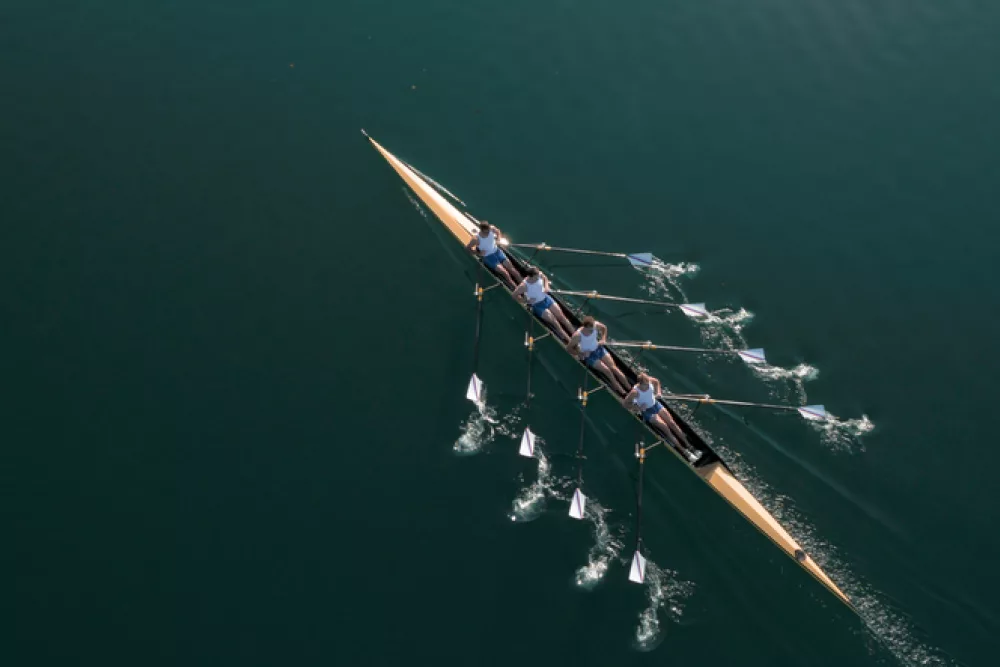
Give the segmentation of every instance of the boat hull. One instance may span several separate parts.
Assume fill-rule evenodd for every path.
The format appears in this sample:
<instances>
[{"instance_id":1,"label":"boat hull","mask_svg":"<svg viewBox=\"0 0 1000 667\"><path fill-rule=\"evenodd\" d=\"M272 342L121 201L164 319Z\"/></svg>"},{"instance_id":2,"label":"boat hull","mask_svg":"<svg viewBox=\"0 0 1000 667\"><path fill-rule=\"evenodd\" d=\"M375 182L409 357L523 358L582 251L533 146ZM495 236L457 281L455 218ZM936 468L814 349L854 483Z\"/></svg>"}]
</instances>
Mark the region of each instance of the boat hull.
<instances>
[{"instance_id":1,"label":"boat hull","mask_svg":"<svg viewBox=\"0 0 1000 667\"><path fill-rule=\"evenodd\" d=\"M700 435L669 406L664 404L687 435L688 440L702 455L694 465L673 447L667 447L679 461L697 474L704 482L795 562L844 603L854 610L850 600L797 542L749 491L737 479L725 463ZM366 134L369 141L417 196L435 215L463 246L471 240L477 229L476 223L451 203L413 170ZM629 364L609 349L617 365L631 382L636 382L637 372ZM555 295L551 295L575 326L580 322L572 310ZM507 253L511 260L522 272L526 264L512 253ZM591 372L592 377L602 384L606 384L602 378ZM662 439L633 414L657 439ZM505 290L511 295L511 290L501 283ZM540 318L536 318L544 326L548 327Z\"/></svg>"}]
</instances>

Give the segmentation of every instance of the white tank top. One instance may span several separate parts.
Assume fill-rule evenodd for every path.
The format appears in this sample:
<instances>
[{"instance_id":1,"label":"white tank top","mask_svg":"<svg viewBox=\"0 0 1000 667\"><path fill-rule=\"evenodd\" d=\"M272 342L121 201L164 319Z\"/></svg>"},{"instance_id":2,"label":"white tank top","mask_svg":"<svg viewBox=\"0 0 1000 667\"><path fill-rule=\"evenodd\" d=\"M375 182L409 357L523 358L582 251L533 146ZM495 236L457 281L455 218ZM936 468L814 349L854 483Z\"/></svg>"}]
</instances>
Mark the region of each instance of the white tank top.
<instances>
[{"instance_id":1,"label":"white tank top","mask_svg":"<svg viewBox=\"0 0 1000 667\"><path fill-rule=\"evenodd\" d=\"M595 351L598 347L598 332L596 326L595 326L592 333L588 336L581 328L580 335L580 342L579 346L581 351L585 353L589 353Z\"/></svg>"},{"instance_id":2,"label":"white tank top","mask_svg":"<svg viewBox=\"0 0 1000 667\"><path fill-rule=\"evenodd\" d=\"M528 302L532 304L538 303L542 301L546 298L546 293L544 287L544 280L540 277L534 282L527 280L526 283L525 296Z\"/></svg>"},{"instance_id":3,"label":"white tank top","mask_svg":"<svg viewBox=\"0 0 1000 667\"><path fill-rule=\"evenodd\" d=\"M654 387L651 382L647 390L643 390L637 386L637 396L634 402L643 409L647 409L651 407L657 402L654 393Z\"/></svg>"},{"instance_id":4,"label":"white tank top","mask_svg":"<svg viewBox=\"0 0 1000 667\"><path fill-rule=\"evenodd\" d=\"M485 257L496 252L497 248L495 232L491 229L485 237L481 235L477 234L478 242L478 248L481 255Z\"/></svg>"}]
</instances>

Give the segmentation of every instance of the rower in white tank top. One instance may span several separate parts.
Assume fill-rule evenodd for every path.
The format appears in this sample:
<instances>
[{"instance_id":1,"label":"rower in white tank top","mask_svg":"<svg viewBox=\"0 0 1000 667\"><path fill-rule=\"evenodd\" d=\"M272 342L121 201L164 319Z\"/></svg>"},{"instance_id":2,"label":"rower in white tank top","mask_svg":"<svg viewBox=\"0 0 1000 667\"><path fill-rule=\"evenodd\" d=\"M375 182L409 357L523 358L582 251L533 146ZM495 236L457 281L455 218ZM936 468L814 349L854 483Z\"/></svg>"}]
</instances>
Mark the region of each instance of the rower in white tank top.
<instances>
[{"instance_id":1,"label":"rower in white tank top","mask_svg":"<svg viewBox=\"0 0 1000 667\"><path fill-rule=\"evenodd\" d=\"M478 251L481 256L487 256L491 255L497 251L497 236L492 226L484 237L481 232L478 236Z\"/></svg>"},{"instance_id":2,"label":"rower in white tank top","mask_svg":"<svg viewBox=\"0 0 1000 667\"><path fill-rule=\"evenodd\" d=\"M599 345L598 340L598 332L595 326L588 335L585 328L581 328L579 335L579 347L581 352L588 354L593 352L598 349Z\"/></svg>"},{"instance_id":3,"label":"rower in white tank top","mask_svg":"<svg viewBox=\"0 0 1000 667\"><path fill-rule=\"evenodd\" d=\"M612 355L608 353L604 346L607 339L607 327L590 316L583 318L580 328L574 333L569 345L568 350L587 366L605 378L615 392L619 395L628 394L628 380L616 364Z\"/></svg>"},{"instance_id":4,"label":"rower in white tank top","mask_svg":"<svg viewBox=\"0 0 1000 667\"><path fill-rule=\"evenodd\" d=\"M653 384L649 382L644 390L641 383L637 384L634 388L637 392L634 402L638 407L644 411L656 405L657 401L657 392Z\"/></svg>"},{"instance_id":5,"label":"rower in white tank top","mask_svg":"<svg viewBox=\"0 0 1000 667\"><path fill-rule=\"evenodd\" d=\"M542 302L547 296L547 291L543 280L537 276L533 278L529 277L524 283L525 286L524 295L528 303L532 305Z\"/></svg>"},{"instance_id":6,"label":"rower in white tank top","mask_svg":"<svg viewBox=\"0 0 1000 667\"><path fill-rule=\"evenodd\" d=\"M514 290L521 279L517 269L499 246L503 244L500 230L483 220L479 225L479 233L474 233L466 246L469 251L478 256L486 267L497 274L506 284L510 290Z\"/></svg>"},{"instance_id":7,"label":"rower in white tank top","mask_svg":"<svg viewBox=\"0 0 1000 667\"><path fill-rule=\"evenodd\" d=\"M549 295L549 282L547 277L534 266L527 268L527 277L514 291L513 296L526 302L535 316L539 318L567 344L573 334L573 327L559 305Z\"/></svg>"},{"instance_id":8,"label":"rower in white tank top","mask_svg":"<svg viewBox=\"0 0 1000 667\"><path fill-rule=\"evenodd\" d=\"M701 452L692 447L687 439L686 435L673 418L671 414L658 399L661 394L661 386L659 380L644 373L639 375L637 382L623 400L623 405L634 412L638 412L642 420L657 432L662 435L680 451L693 463L700 458Z\"/></svg>"}]
</instances>

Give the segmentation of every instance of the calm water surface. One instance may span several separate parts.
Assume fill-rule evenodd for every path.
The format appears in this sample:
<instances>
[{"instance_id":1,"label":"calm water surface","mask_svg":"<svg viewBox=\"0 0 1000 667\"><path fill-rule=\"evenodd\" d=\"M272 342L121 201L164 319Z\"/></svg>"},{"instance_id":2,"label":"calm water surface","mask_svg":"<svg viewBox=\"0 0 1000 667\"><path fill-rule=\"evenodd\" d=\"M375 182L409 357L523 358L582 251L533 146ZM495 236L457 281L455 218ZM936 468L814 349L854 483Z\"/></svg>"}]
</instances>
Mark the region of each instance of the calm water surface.
<instances>
[{"instance_id":1,"label":"calm water surface","mask_svg":"<svg viewBox=\"0 0 1000 667\"><path fill-rule=\"evenodd\" d=\"M578 2L223 1L204 3L8 3L0 29L3 57L0 325L9 618L0 655L8 665L397 665L432 659L436 664L991 665L1000 628L995 433L997 223L1000 174L1000 6L973 1ZM531 420L549 453L544 465L515 456L524 387L523 319L504 297L488 299L480 370L496 424L482 424L462 396L472 365L473 270L357 132L362 127L520 241L656 253L675 270L657 283L626 269L551 257L549 269L567 287L706 302L718 315L710 326L608 306L598 311L619 336L693 345L764 346L777 369L767 378L737 363L687 356L643 357L671 388L753 400L824 403L842 425L824 433L790 416L702 409L694 418L747 483L810 549L861 608L864 621L839 604L671 458L653 456L647 470L643 531L657 577L646 588L627 583L624 564L633 541L633 424L607 399L590 405L584 484L601 509L581 524L564 517L575 469L578 371L555 348L540 347Z\"/></svg>"}]
</instances>

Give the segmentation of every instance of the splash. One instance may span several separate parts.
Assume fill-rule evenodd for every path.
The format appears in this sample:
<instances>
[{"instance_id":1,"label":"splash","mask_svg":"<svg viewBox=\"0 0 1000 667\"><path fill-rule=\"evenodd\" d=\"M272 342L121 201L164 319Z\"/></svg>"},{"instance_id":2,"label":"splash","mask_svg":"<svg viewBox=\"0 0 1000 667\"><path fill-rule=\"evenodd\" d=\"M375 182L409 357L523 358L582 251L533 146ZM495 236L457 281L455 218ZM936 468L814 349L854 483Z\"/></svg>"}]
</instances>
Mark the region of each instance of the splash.
<instances>
[{"instance_id":1,"label":"splash","mask_svg":"<svg viewBox=\"0 0 1000 667\"><path fill-rule=\"evenodd\" d=\"M706 346L717 346L725 349L742 350L751 347L743 333L744 328L754 319L754 314L742 307L738 310L724 309L710 313L709 318L702 318L701 337ZM786 368L766 363L747 365L757 377L772 385L772 395L787 401L793 397L803 404L807 402L805 383L819 378L819 368L806 363L801 363L792 368ZM731 358L736 361L735 355Z\"/></svg>"},{"instance_id":2,"label":"splash","mask_svg":"<svg viewBox=\"0 0 1000 667\"><path fill-rule=\"evenodd\" d=\"M743 307L736 311L727 307L714 311L710 311L708 316L695 320L701 325L700 330L704 343L723 343L734 350L737 346L744 348L749 347L742 333L745 328L754 318L754 314Z\"/></svg>"},{"instance_id":3,"label":"splash","mask_svg":"<svg viewBox=\"0 0 1000 667\"><path fill-rule=\"evenodd\" d=\"M593 499L589 497L583 518L591 523L594 540L594 544L589 550L586 564L577 569L575 576L575 585L587 591L594 589L603 579L613 561L619 554L623 546L622 536L625 528L621 527L613 532L607 522L606 517L609 511Z\"/></svg>"},{"instance_id":4,"label":"splash","mask_svg":"<svg viewBox=\"0 0 1000 667\"><path fill-rule=\"evenodd\" d=\"M535 520L544 512L547 498L556 494L556 490L550 462L544 451L544 440L536 435L534 457L538 462L536 480L521 490L512 502L511 512L509 516L512 522L526 523Z\"/></svg>"},{"instance_id":5,"label":"splash","mask_svg":"<svg viewBox=\"0 0 1000 667\"><path fill-rule=\"evenodd\" d=\"M743 333L745 329L754 319L754 313L744 308L722 308L711 312L705 317L694 319L699 326L700 336L705 347L717 347L725 349L740 350L751 347ZM752 369L757 376L776 387L786 386L803 404L807 399L804 383L817 378L820 372L816 367L803 363L789 369L767 364L751 365ZM653 269L646 272L647 280L644 288L647 293L668 298L678 296L685 301L689 300L676 277L697 271L697 264L679 264L662 266L671 268ZM788 398L788 392L784 392L781 398Z\"/></svg>"},{"instance_id":6,"label":"splash","mask_svg":"<svg viewBox=\"0 0 1000 667\"><path fill-rule=\"evenodd\" d=\"M775 380L790 380L802 382L812 381L819 377L819 371L816 367L802 363L790 369L784 368L767 364L755 364L749 366L758 374L768 379Z\"/></svg>"},{"instance_id":7,"label":"splash","mask_svg":"<svg viewBox=\"0 0 1000 667\"><path fill-rule=\"evenodd\" d=\"M808 399L805 389L805 383L819 377L819 371L816 367L802 363L789 369L768 364L753 364L749 366L757 376L771 383L777 387L782 386L790 388L789 392L774 391L774 395L786 400L790 399L789 393L800 403L805 404Z\"/></svg>"},{"instance_id":8,"label":"splash","mask_svg":"<svg viewBox=\"0 0 1000 667\"><path fill-rule=\"evenodd\" d=\"M480 402L476 404L476 410L466 418L461 427L461 434L453 446L453 451L460 456L471 456L479 453L494 440L497 432L503 433L505 424L498 419L496 409L487 404L487 393L484 385Z\"/></svg>"},{"instance_id":9,"label":"splash","mask_svg":"<svg viewBox=\"0 0 1000 667\"><path fill-rule=\"evenodd\" d=\"M634 649L647 653L658 647L663 640L665 634L661 624L661 614L665 614L666 618L675 623L679 622L682 616L685 602L694 592L694 583L677 579L677 572L661 568L651 561L647 560L645 584L647 591L648 606L639 614L633 642Z\"/></svg>"},{"instance_id":10,"label":"splash","mask_svg":"<svg viewBox=\"0 0 1000 667\"><path fill-rule=\"evenodd\" d=\"M698 264L686 262L676 263L667 263L654 257L653 264L640 270L645 279L645 283L641 288L649 294L670 297L675 295L680 296L682 300L687 301L688 299L679 279L687 275L692 275L701 270Z\"/></svg>"},{"instance_id":11,"label":"splash","mask_svg":"<svg viewBox=\"0 0 1000 667\"><path fill-rule=\"evenodd\" d=\"M811 427L818 432L823 443L836 451L853 451L864 452L864 447L860 439L874 429L874 424L867 415L853 419L839 419L831 414L826 420L807 420Z\"/></svg>"},{"instance_id":12,"label":"splash","mask_svg":"<svg viewBox=\"0 0 1000 667\"><path fill-rule=\"evenodd\" d=\"M704 342L711 344L728 343L727 347L748 347L742 336L742 331L753 318L753 313L743 308L736 310L725 308L711 311L708 316L694 319L699 325ZM688 302L690 299L678 279L682 276L695 273L699 270L698 265L692 263L666 264L654 259L654 266L642 272L645 277L645 283L641 288L649 295Z\"/></svg>"}]
</instances>

